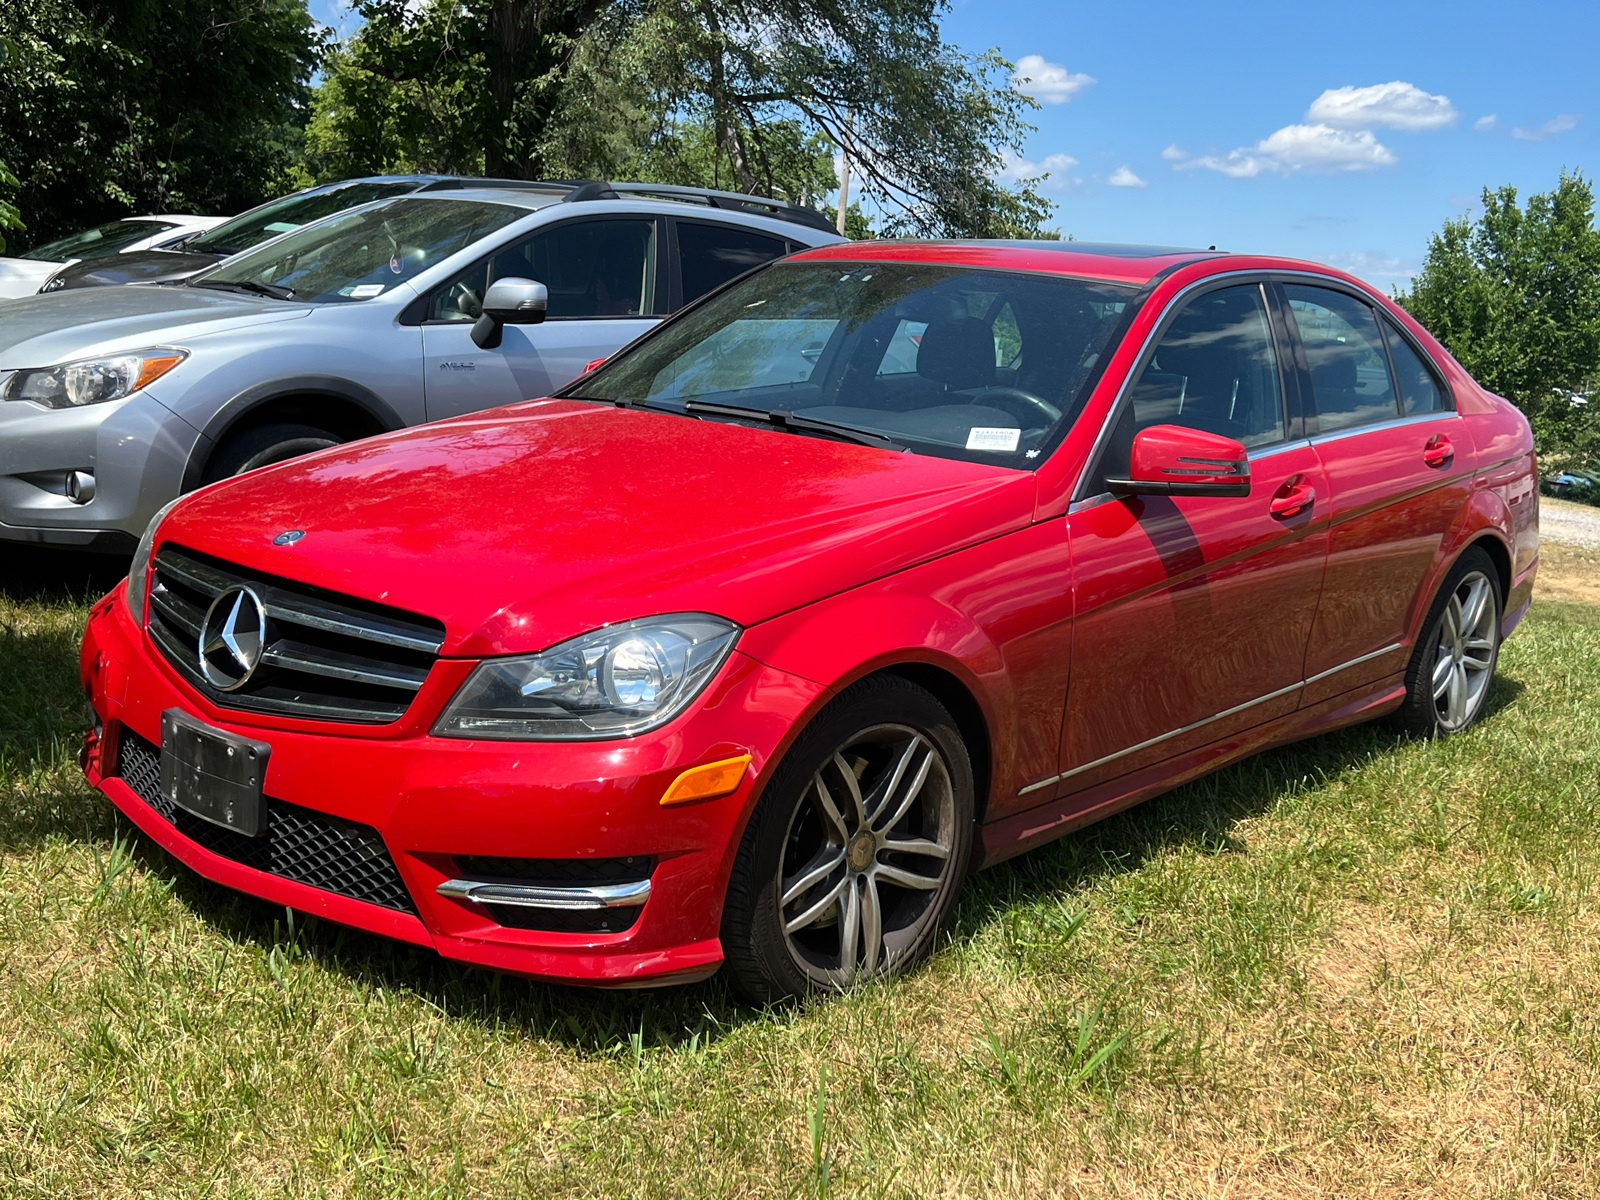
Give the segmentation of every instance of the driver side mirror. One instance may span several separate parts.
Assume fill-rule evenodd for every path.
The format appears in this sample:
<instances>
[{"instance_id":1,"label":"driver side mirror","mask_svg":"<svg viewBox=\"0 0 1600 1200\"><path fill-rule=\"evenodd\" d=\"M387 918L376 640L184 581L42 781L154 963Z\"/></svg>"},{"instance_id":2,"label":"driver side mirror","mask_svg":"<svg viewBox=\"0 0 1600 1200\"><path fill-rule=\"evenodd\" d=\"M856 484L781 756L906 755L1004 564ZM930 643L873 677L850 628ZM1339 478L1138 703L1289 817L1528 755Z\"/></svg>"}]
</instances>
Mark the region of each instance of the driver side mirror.
<instances>
[{"instance_id":1,"label":"driver side mirror","mask_svg":"<svg viewBox=\"0 0 1600 1200\"><path fill-rule=\"evenodd\" d=\"M1246 497L1251 491L1248 454L1240 441L1224 436L1177 425L1157 425L1141 430L1134 438L1130 459L1129 479L1107 479L1107 488L1117 495L1219 496Z\"/></svg>"},{"instance_id":2,"label":"driver side mirror","mask_svg":"<svg viewBox=\"0 0 1600 1200\"><path fill-rule=\"evenodd\" d=\"M548 307L548 288L543 284L529 279L512 277L496 280L486 290L482 305L482 314L474 324L471 335L475 344L484 349L497 348L500 344L504 324L539 324L546 319Z\"/></svg>"}]
</instances>

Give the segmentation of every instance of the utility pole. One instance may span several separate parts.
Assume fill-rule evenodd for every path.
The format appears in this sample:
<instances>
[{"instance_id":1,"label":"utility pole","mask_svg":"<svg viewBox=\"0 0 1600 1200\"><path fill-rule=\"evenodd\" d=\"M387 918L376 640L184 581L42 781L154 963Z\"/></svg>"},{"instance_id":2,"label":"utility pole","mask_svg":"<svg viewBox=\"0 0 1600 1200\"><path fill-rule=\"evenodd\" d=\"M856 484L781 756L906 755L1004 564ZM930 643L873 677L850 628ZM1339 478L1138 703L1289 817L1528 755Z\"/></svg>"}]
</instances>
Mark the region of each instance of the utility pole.
<instances>
[{"instance_id":1,"label":"utility pole","mask_svg":"<svg viewBox=\"0 0 1600 1200\"><path fill-rule=\"evenodd\" d=\"M848 206L849 178L849 159L847 147L841 142L841 160L839 194L837 218L837 231L843 237L846 233L846 219ZM848 131L850 120L848 109L845 114L845 127Z\"/></svg>"}]
</instances>

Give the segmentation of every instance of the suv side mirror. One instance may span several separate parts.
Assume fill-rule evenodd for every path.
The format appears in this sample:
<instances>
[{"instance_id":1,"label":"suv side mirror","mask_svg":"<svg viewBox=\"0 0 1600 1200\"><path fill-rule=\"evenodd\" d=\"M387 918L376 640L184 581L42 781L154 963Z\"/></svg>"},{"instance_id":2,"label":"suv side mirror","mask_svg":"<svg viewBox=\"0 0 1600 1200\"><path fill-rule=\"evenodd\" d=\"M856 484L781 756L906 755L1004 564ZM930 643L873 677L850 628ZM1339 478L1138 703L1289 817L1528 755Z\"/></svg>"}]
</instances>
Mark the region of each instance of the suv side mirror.
<instances>
[{"instance_id":1,"label":"suv side mirror","mask_svg":"<svg viewBox=\"0 0 1600 1200\"><path fill-rule=\"evenodd\" d=\"M1107 479L1108 490L1120 495L1151 494L1174 496L1223 496L1242 497L1250 495L1250 475L1248 454L1240 441L1224 436L1177 425L1156 425L1140 431L1134 440L1130 457L1129 479Z\"/></svg>"},{"instance_id":2,"label":"suv side mirror","mask_svg":"<svg viewBox=\"0 0 1600 1200\"><path fill-rule=\"evenodd\" d=\"M548 288L543 284L529 279L512 277L497 280L490 285L484 295L481 315L472 329L472 339L480 348L491 349L500 346L503 324L538 324L546 319L548 307Z\"/></svg>"}]
</instances>

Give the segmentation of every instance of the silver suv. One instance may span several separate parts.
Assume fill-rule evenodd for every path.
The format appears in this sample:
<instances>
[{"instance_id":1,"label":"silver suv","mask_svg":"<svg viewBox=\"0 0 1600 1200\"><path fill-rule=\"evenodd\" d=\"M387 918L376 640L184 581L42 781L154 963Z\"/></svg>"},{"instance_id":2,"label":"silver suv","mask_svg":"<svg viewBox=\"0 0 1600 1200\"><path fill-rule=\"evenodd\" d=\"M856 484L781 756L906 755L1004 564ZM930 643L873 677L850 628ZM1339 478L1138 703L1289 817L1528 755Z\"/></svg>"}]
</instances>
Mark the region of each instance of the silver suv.
<instances>
[{"instance_id":1,"label":"silver suv","mask_svg":"<svg viewBox=\"0 0 1600 1200\"><path fill-rule=\"evenodd\" d=\"M548 394L645 331L666 314L758 264L802 248L841 240L815 211L750 196L660 186L592 183L414 193L379 201L296 229L177 284L74 289L0 304L0 539L127 552L154 512L184 490L324 447L409 425Z\"/></svg>"}]
</instances>

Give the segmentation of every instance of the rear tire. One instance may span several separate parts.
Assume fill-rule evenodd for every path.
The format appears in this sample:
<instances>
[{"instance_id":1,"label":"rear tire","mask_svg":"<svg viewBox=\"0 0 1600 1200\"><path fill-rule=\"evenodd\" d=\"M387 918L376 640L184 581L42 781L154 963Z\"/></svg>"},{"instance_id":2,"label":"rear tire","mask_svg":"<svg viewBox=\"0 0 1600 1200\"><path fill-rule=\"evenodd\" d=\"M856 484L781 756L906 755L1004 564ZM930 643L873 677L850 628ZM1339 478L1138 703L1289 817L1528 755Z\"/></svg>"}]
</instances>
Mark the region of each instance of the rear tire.
<instances>
[{"instance_id":1,"label":"rear tire","mask_svg":"<svg viewBox=\"0 0 1600 1200\"><path fill-rule=\"evenodd\" d=\"M950 714L930 693L896 676L872 676L843 691L804 731L773 772L742 839L729 884L720 932L726 965L737 989L755 1002L775 1001L816 991L842 990L865 978L904 973L928 954L962 884L972 852L974 788L969 756Z\"/></svg>"},{"instance_id":2,"label":"rear tire","mask_svg":"<svg viewBox=\"0 0 1600 1200\"><path fill-rule=\"evenodd\" d=\"M274 423L259 426L231 435L222 442L207 463L202 482L207 484L343 443L343 439L326 430L304 424Z\"/></svg>"},{"instance_id":3,"label":"rear tire","mask_svg":"<svg viewBox=\"0 0 1600 1200\"><path fill-rule=\"evenodd\" d=\"M1470 727L1482 715L1498 659L1503 601L1498 570L1484 549L1472 547L1462 554L1447 576L1424 623L1405 676L1406 700L1390 718L1391 725L1414 736L1447 737Z\"/></svg>"}]
</instances>

